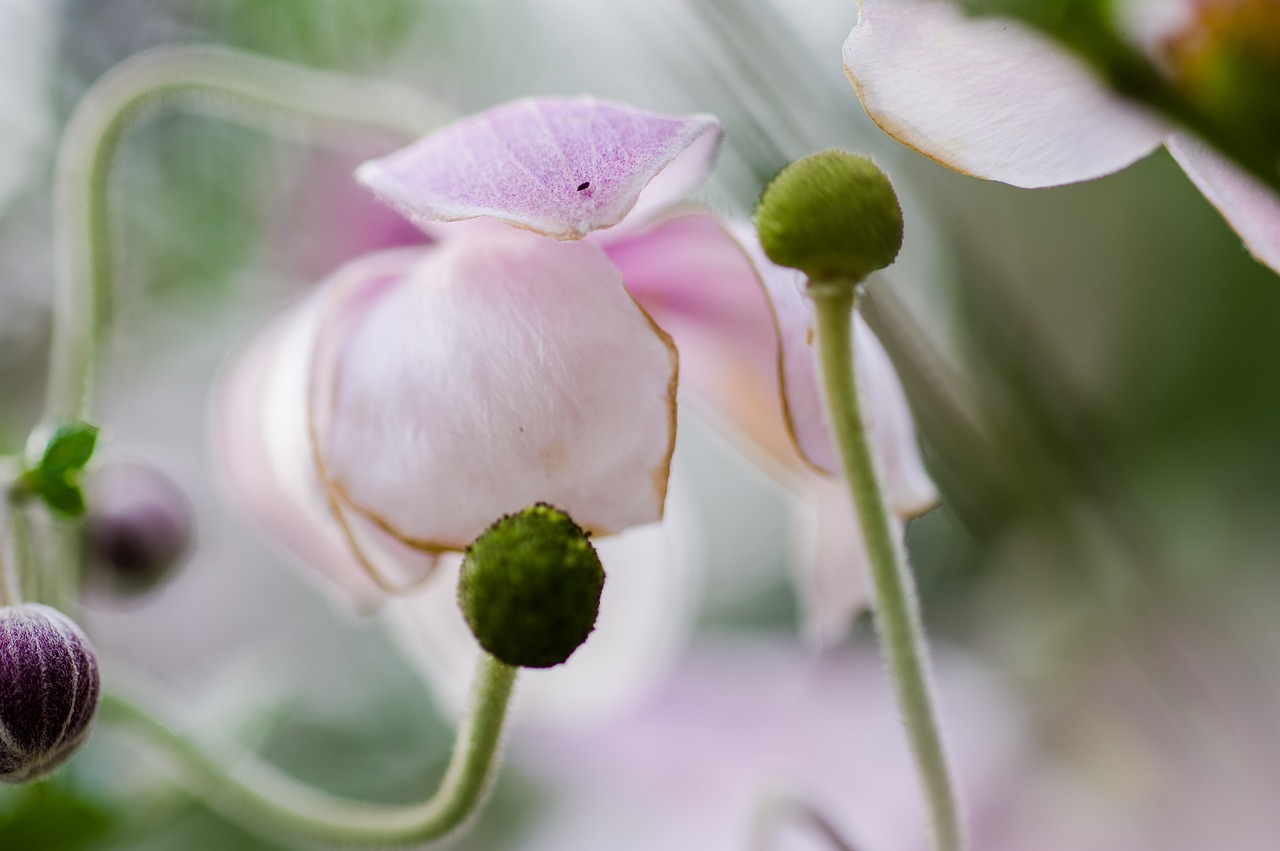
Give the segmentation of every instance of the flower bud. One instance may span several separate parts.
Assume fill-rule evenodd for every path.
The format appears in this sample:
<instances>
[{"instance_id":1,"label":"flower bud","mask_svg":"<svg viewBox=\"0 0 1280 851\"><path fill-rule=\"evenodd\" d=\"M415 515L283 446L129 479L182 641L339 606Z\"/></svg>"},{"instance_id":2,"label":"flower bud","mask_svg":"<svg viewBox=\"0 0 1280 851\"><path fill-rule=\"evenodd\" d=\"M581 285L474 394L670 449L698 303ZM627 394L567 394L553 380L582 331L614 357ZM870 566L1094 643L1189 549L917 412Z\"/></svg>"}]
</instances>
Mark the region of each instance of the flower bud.
<instances>
[{"instance_id":1,"label":"flower bud","mask_svg":"<svg viewBox=\"0 0 1280 851\"><path fill-rule=\"evenodd\" d=\"M68 617L56 610L36 603L0 608L0 782L16 784L38 779L62 764L89 736L99 703L99 672L96 656L86 637Z\"/></svg>"},{"instance_id":2,"label":"flower bud","mask_svg":"<svg viewBox=\"0 0 1280 851\"><path fill-rule=\"evenodd\" d=\"M763 250L773 263L802 271L813 281L859 283L872 273L893 263L903 241L903 218L897 198L889 179L869 158L838 150L828 150L803 158L782 169L765 188L755 212L755 221Z\"/></svg>"},{"instance_id":3,"label":"flower bud","mask_svg":"<svg viewBox=\"0 0 1280 851\"><path fill-rule=\"evenodd\" d=\"M585 532L564 513L541 502L493 523L467 550L459 580L458 598L465 618L482 647L499 660L510 665L539 668L551 667L566 661L594 629L605 578L603 567Z\"/></svg>"},{"instance_id":4,"label":"flower bud","mask_svg":"<svg viewBox=\"0 0 1280 851\"><path fill-rule=\"evenodd\" d=\"M94 472L88 484L89 508L83 528L83 543L90 576L113 590L124 593L138 593L152 587L181 563L190 550L193 536L193 519L188 501L175 483L157 469L141 463L120 462L104 466Z\"/></svg>"}]
</instances>

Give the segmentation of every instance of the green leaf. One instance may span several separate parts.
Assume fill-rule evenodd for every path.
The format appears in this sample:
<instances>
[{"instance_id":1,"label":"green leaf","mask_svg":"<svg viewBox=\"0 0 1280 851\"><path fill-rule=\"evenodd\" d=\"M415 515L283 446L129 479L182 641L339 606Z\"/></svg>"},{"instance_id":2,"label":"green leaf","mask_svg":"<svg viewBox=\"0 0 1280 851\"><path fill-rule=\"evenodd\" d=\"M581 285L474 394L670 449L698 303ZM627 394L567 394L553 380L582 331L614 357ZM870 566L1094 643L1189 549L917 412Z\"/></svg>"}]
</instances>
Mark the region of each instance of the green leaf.
<instances>
[{"instance_id":1,"label":"green leaf","mask_svg":"<svg viewBox=\"0 0 1280 851\"><path fill-rule=\"evenodd\" d=\"M101 846L99 841L107 836L120 821L120 817L95 800L81 795L72 785L56 780L32 784L12 790L5 790L0 800L0 847L7 849L41 849L45 851L78 851Z\"/></svg>"},{"instance_id":2,"label":"green leaf","mask_svg":"<svg viewBox=\"0 0 1280 851\"><path fill-rule=\"evenodd\" d=\"M58 425L50 439L38 464L42 479L64 479L69 473L82 469L91 458L98 438L99 428L81 421L75 421Z\"/></svg>"},{"instance_id":3,"label":"green leaf","mask_svg":"<svg viewBox=\"0 0 1280 851\"><path fill-rule=\"evenodd\" d=\"M85 513L86 505L82 491L78 484L65 477L63 478L42 478L37 485L36 494L54 511L69 517L79 517Z\"/></svg>"}]
</instances>

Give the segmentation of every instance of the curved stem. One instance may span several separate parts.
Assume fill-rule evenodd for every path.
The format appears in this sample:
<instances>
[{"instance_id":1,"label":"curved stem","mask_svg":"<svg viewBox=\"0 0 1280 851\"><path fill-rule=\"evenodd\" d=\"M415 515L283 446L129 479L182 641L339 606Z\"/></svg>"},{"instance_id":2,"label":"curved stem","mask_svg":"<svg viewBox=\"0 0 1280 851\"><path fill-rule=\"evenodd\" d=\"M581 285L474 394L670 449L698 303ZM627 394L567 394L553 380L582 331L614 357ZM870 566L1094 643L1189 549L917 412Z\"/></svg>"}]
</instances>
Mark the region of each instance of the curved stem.
<instances>
[{"instance_id":1,"label":"curved stem","mask_svg":"<svg viewBox=\"0 0 1280 851\"><path fill-rule=\"evenodd\" d=\"M936 715L927 648L914 581L883 497L883 490L869 445L855 381L852 314L856 306L858 288L846 282L811 282L808 289L816 305L818 346L830 418L871 564L875 594L875 613L881 645L923 785L930 816L933 845L937 851L959 851L966 846L953 782Z\"/></svg>"},{"instance_id":2,"label":"curved stem","mask_svg":"<svg viewBox=\"0 0 1280 851\"><path fill-rule=\"evenodd\" d=\"M54 194L56 274L50 377L45 413L50 418L90 419L94 365L106 309L111 267L107 218L109 169L126 127L146 107L163 100L204 96L210 103L224 108L219 114L246 124L297 134L299 119L336 128L359 127L389 133L398 139L413 138L444 121L448 110L400 86L307 69L237 51L206 47L168 47L142 53L111 70L86 93L69 120L58 155Z\"/></svg>"},{"instance_id":3,"label":"curved stem","mask_svg":"<svg viewBox=\"0 0 1280 851\"><path fill-rule=\"evenodd\" d=\"M484 803L496 771L506 711L518 670L483 653L478 664L469 710L460 727L452 756L439 788L433 796L419 805L389 806L354 801L326 793L290 777L271 766L250 757L238 760L236 769L230 773L197 746L141 708L119 696L104 692L100 708L102 719L127 726L164 752L178 771L180 783L212 809L272 839L302 839L337 844L392 847L428 843L443 839L463 829Z\"/></svg>"}]
</instances>

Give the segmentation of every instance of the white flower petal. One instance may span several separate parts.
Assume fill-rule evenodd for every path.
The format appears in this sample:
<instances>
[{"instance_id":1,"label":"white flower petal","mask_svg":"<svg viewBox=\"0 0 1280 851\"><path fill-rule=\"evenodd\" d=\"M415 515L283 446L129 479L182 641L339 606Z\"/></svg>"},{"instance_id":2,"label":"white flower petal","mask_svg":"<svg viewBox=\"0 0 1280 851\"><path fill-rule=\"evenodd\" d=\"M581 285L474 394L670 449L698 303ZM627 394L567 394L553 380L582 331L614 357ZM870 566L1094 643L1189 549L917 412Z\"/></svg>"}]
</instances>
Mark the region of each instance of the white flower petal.
<instances>
[{"instance_id":1,"label":"white flower petal","mask_svg":"<svg viewBox=\"0 0 1280 851\"><path fill-rule=\"evenodd\" d=\"M628 291L674 340L681 354L681 391L709 410L720 426L738 433L780 465L795 466L797 452L785 425L779 385L776 330L768 302L748 255L722 223L707 211L694 208L655 222L628 238L610 240L603 247L619 268Z\"/></svg>"},{"instance_id":2,"label":"white flower petal","mask_svg":"<svg viewBox=\"0 0 1280 851\"><path fill-rule=\"evenodd\" d=\"M1255 258L1275 271L1280 272L1280 199L1267 187L1220 156L1199 139L1184 131L1169 134L1165 145L1193 182L1240 236L1245 246Z\"/></svg>"},{"instance_id":3,"label":"white flower petal","mask_svg":"<svg viewBox=\"0 0 1280 851\"><path fill-rule=\"evenodd\" d=\"M924 155L962 173L1030 189L1091 179L1123 168L1152 151L1166 131L1161 123L1114 97L1082 62L1019 22L993 18L967 18L955 4L941 0L860 0L861 18L844 45L845 68L869 116L891 136Z\"/></svg>"},{"instance_id":4,"label":"white flower petal","mask_svg":"<svg viewBox=\"0 0 1280 851\"><path fill-rule=\"evenodd\" d=\"M627 295L616 269L599 249L587 243L561 243L508 228L473 240L461 233L428 252L410 275L378 292L357 293L328 307L317 355L313 421L323 475L348 506L404 542L423 550L461 550L500 515L541 500L558 506L588 530L606 534L661 517L674 434L675 352L669 341Z\"/></svg>"},{"instance_id":5,"label":"white flower petal","mask_svg":"<svg viewBox=\"0 0 1280 851\"><path fill-rule=\"evenodd\" d=\"M782 389L789 428L803 456L818 470L836 476L842 475L842 466L827 417L818 358L814 306L805 292L805 276L800 272L775 265L765 257L751 231L742 227L736 231L746 252L754 259L757 272L772 306L780 344ZM878 461L890 506L900 517L911 517L927 510L937 503L938 494L924 468L916 441L914 423L903 390L886 352L859 314L854 316L854 359L862 411L874 455Z\"/></svg>"},{"instance_id":6,"label":"white flower petal","mask_svg":"<svg viewBox=\"0 0 1280 851\"><path fill-rule=\"evenodd\" d=\"M327 287L288 308L257 334L232 360L215 390L212 421L213 450L223 486L250 516L294 555L339 586L360 609L369 610L381 602L384 593L357 557L335 516L315 469L307 420L309 373L312 350ZM388 263L406 266L409 251L369 257L345 268L331 283L341 287L386 272ZM420 577L431 568L422 554L396 553L400 564L380 552L377 562L401 581ZM367 546L388 546L354 517L351 528Z\"/></svg>"},{"instance_id":7,"label":"white flower petal","mask_svg":"<svg viewBox=\"0 0 1280 851\"><path fill-rule=\"evenodd\" d=\"M522 720L572 729L615 716L649 693L670 669L691 631L701 579L699 524L689 487L673 475L667 517L659 524L651 524L593 541L607 574L595 631L564 665L522 672L517 700ZM457 581L461 556L444 555L439 571L421 591L390 604L385 611L409 658L421 667L446 710L458 716L464 709L479 649L457 605Z\"/></svg>"},{"instance_id":8,"label":"white flower petal","mask_svg":"<svg viewBox=\"0 0 1280 851\"><path fill-rule=\"evenodd\" d=\"M872 606L873 592L869 560L859 522L854 514L848 487L844 480L810 475L797 484L796 514L802 533L795 538L801 549L792 560L803 633L806 639L819 647L827 648L837 646L847 637L857 615Z\"/></svg>"}]
</instances>

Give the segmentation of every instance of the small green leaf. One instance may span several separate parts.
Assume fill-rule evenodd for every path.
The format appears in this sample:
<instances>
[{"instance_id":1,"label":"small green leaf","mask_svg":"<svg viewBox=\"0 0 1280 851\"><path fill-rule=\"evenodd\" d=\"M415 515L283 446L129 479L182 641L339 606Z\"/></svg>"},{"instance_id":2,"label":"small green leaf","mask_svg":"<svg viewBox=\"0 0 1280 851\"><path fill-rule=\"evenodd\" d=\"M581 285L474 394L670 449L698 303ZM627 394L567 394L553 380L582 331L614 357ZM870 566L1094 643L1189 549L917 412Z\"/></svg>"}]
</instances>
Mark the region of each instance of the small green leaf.
<instances>
[{"instance_id":1,"label":"small green leaf","mask_svg":"<svg viewBox=\"0 0 1280 851\"><path fill-rule=\"evenodd\" d=\"M53 511L69 517L79 517L85 513L86 505L84 497L79 485L67 478L44 478L37 484L36 493Z\"/></svg>"},{"instance_id":2,"label":"small green leaf","mask_svg":"<svg viewBox=\"0 0 1280 851\"><path fill-rule=\"evenodd\" d=\"M60 424L55 430L49 441L39 462L39 467L42 478L51 479L64 478L68 473L82 469L91 458L98 438L99 428L81 421Z\"/></svg>"}]
</instances>

